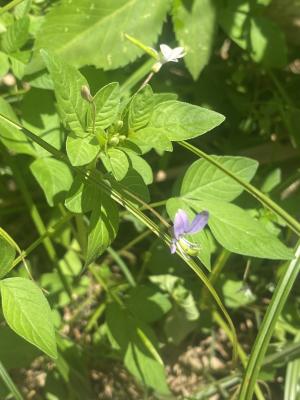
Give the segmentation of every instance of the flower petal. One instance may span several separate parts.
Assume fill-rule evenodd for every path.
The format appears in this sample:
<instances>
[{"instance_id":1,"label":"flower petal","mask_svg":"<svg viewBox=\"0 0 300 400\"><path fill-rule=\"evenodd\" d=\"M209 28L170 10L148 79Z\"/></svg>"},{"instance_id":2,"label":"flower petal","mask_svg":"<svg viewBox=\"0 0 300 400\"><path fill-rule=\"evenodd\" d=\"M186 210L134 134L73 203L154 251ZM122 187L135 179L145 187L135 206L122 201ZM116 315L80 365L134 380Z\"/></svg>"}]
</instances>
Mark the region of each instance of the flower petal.
<instances>
[{"instance_id":1,"label":"flower petal","mask_svg":"<svg viewBox=\"0 0 300 400\"><path fill-rule=\"evenodd\" d=\"M176 252L176 244L178 242L174 239L173 239L170 245L170 250L171 254L177 253Z\"/></svg>"},{"instance_id":2,"label":"flower petal","mask_svg":"<svg viewBox=\"0 0 300 400\"><path fill-rule=\"evenodd\" d=\"M181 209L179 209L176 213L174 220L173 231L174 236L177 240L179 237L179 236L185 233L186 233L187 229L189 229L189 222L188 217L185 211Z\"/></svg>"},{"instance_id":3,"label":"flower petal","mask_svg":"<svg viewBox=\"0 0 300 400\"><path fill-rule=\"evenodd\" d=\"M160 47L161 52L165 61L168 61L173 58L173 49L169 47L169 46L165 44L161 44Z\"/></svg>"},{"instance_id":4,"label":"flower petal","mask_svg":"<svg viewBox=\"0 0 300 400\"><path fill-rule=\"evenodd\" d=\"M208 221L209 215L210 214L206 211L204 211L202 212L197 214L192 222L188 228L185 233L191 234L196 233L202 230L206 225Z\"/></svg>"},{"instance_id":5,"label":"flower petal","mask_svg":"<svg viewBox=\"0 0 300 400\"><path fill-rule=\"evenodd\" d=\"M176 58L176 59L184 57L185 53L184 48L182 47L177 47L173 49L172 50L172 58Z\"/></svg>"}]
</instances>

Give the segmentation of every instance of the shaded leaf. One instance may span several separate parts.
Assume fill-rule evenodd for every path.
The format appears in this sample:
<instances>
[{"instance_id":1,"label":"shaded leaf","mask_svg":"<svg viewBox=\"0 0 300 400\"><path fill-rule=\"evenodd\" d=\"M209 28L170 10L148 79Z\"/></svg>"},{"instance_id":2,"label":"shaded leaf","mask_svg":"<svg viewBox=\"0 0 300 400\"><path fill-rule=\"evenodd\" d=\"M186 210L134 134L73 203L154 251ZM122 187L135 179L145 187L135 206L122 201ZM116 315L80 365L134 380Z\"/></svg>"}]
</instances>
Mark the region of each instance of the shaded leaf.
<instances>
[{"instance_id":1,"label":"shaded leaf","mask_svg":"<svg viewBox=\"0 0 300 400\"><path fill-rule=\"evenodd\" d=\"M2 237L0 237L0 279L4 276L11 270L12 266L16 253L16 249L6 240Z\"/></svg>"}]
</instances>

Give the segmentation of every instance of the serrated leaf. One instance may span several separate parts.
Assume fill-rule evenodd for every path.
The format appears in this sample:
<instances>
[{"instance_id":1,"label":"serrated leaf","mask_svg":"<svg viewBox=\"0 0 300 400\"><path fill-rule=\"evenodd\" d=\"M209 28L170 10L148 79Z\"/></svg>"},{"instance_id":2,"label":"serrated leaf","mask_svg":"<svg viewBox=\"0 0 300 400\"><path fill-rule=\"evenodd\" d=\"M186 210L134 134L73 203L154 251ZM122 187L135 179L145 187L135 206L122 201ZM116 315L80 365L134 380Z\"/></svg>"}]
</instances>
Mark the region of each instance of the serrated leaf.
<instances>
[{"instance_id":1,"label":"serrated leaf","mask_svg":"<svg viewBox=\"0 0 300 400\"><path fill-rule=\"evenodd\" d=\"M86 80L83 76L77 69L63 61L59 57L42 49L41 53L44 61L53 81L55 93L58 105L64 124L69 127L70 130L81 136L85 136L86 115L89 105L87 101L81 97L81 90L82 86L89 86Z\"/></svg>"},{"instance_id":2,"label":"serrated leaf","mask_svg":"<svg viewBox=\"0 0 300 400\"><path fill-rule=\"evenodd\" d=\"M162 24L170 5L170 0L153 0L150 6L148 0L121 0L112 2L108 0L64 0L52 7L52 10L45 16L45 21L38 33L35 45L36 50L31 64L28 69L28 73L34 73L42 67L38 52L41 48L49 49L58 53L71 64L77 67L90 64L106 69L114 69L133 61L142 54L142 50L133 45L125 38L124 33L127 33L149 46L154 44L162 28Z\"/></svg>"},{"instance_id":3,"label":"serrated leaf","mask_svg":"<svg viewBox=\"0 0 300 400\"><path fill-rule=\"evenodd\" d=\"M119 83L113 82L101 88L96 94L93 101L96 108L95 129L104 129L108 128L111 124L115 122L119 111L120 105L120 96ZM93 114L90 107L88 115L88 130L92 133L93 125Z\"/></svg>"},{"instance_id":4,"label":"serrated leaf","mask_svg":"<svg viewBox=\"0 0 300 400\"><path fill-rule=\"evenodd\" d=\"M94 160L97 155L99 151L99 144L94 136L90 135L86 137L77 137L71 134L67 138L66 145L66 149L68 157L70 161L73 166L82 166L88 164Z\"/></svg>"},{"instance_id":5,"label":"serrated leaf","mask_svg":"<svg viewBox=\"0 0 300 400\"><path fill-rule=\"evenodd\" d=\"M200 159L193 163L186 172L182 181L180 193L182 197L195 200L200 200L204 198L209 199L213 199L225 201L231 201L241 194L244 188L226 174L204 159ZM214 157L222 166L243 180L249 182L254 176L258 166L257 161L243 157L215 156Z\"/></svg>"},{"instance_id":6,"label":"serrated leaf","mask_svg":"<svg viewBox=\"0 0 300 400\"><path fill-rule=\"evenodd\" d=\"M225 118L224 116L211 110L187 103L170 100L159 104L155 107L151 116L148 126L137 133L142 134L145 129L150 137L152 131L155 135L157 131L165 134L170 141L178 141L190 139L201 135L211 130L222 123Z\"/></svg>"},{"instance_id":7,"label":"serrated leaf","mask_svg":"<svg viewBox=\"0 0 300 400\"><path fill-rule=\"evenodd\" d=\"M246 211L235 205L215 200L208 200L200 202L188 201L188 204L197 211L205 209L209 211L210 215L208 225L217 241L228 250L232 252L248 256L263 258L284 260L293 258L293 251L287 247L274 235L268 232L262 223L252 218Z\"/></svg>"},{"instance_id":8,"label":"serrated leaf","mask_svg":"<svg viewBox=\"0 0 300 400\"><path fill-rule=\"evenodd\" d=\"M11 270L14 259L16 254L16 250L8 241L1 237L0 238L0 279L4 276Z\"/></svg>"},{"instance_id":9,"label":"serrated leaf","mask_svg":"<svg viewBox=\"0 0 300 400\"><path fill-rule=\"evenodd\" d=\"M9 25L7 30L2 36L2 46L3 50L7 53L12 53L16 51L22 47L26 43L28 39L29 27L29 16L24 17L14 21L11 25Z\"/></svg>"},{"instance_id":10,"label":"serrated leaf","mask_svg":"<svg viewBox=\"0 0 300 400\"><path fill-rule=\"evenodd\" d=\"M69 168L66 164L61 161L57 160L53 158L41 158L34 161L30 166L31 171L44 192L48 203L51 206L58 203L62 201L69 190L71 186L73 179L71 172Z\"/></svg>"},{"instance_id":11,"label":"serrated leaf","mask_svg":"<svg viewBox=\"0 0 300 400\"><path fill-rule=\"evenodd\" d=\"M94 260L102 254L115 238L117 234L119 223L119 215L117 206L115 202L103 192L100 191L97 206L93 208L90 218L90 224L89 228L86 261L86 265L90 264Z\"/></svg>"},{"instance_id":12,"label":"serrated leaf","mask_svg":"<svg viewBox=\"0 0 300 400\"><path fill-rule=\"evenodd\" d=\"M4 318L12 330L13 330L20 336L40 349L52 358L57 358L57 354L55 333L52 321L52 316L50 307L40 288L33 282L27 279L17 277L2 280L0 284L2 300L2 306Z\"/></svg>"},{"instance_id":13,"label":"serrated leaf","mask_svg":"<svg viewBox=\"0 0 300 400\"><path fill-rule=\"evenodd\" d=\"M0 119L0 139L5 146L10 150L17 153L23 154L36 155L35 149L33 145L27 138L19 129L15 128L10 124ZM19 123L18 119L9 103L7 103L4 99L0 97L0 113L7 117L13 121Z\"/></svg>"},{"instance_id":14,"label":"serrated leaf","mask_svg":"<svg viewBox=\"0 0 300 400\"><path fill-rule=\"evenodd\" d=\"M73 182L65 201L65 205L68 210L74 213L84 213L92 210L92 208L97 206L97 202L100 197L99 187L97 185L89 183L88 181L84 181L80 176L76 176Z\"/></svg>"},{"instance_id":15,"label":"serrated leaf","mask_svg":"<svg viewBox=\"0 0 300 400\"><path fill-rule=\"evenodd\" d=\"M126 367L141 383L152 388L159 393L167 395L169 392L166 381L165 373L163 365L155 359L149 350L149 344L148 347L138 334L138 330L143 332L153 347L157 345L154 335L150 327L144 323L132 318L128 312L120 307L118 304L112 303L107 306L106 317L109 334L109 339L114 346L120 349Z\"/></svg>"},{"instance_id":16,"label":"serrated leaf","mask_svg":"<svg viewBox=\"0 0 300 400\"><path fill-rule=\"evenodd\" d=\"M209 60L212 52L216 28L216 22L217 8L214 0L194 0L190 6L187 6L185 1L181 0L176 0L174 3L173 14L173 24L176 36L177 39L186 52L184 59L186 65L194 80L198 78L201 72Z\"/></svg>"},{"instance_id":17,"label":"serrated leaf","mask_svg":"<svg viewBox=\"0 0 300 400\"><path fill-rule=\"evenodd\" d=\"M154 106L154 102L153 93L151 86L146 85L143 89L134 95L130 103L128 121L129 131L136 131L142 128L148 124Z\"/></svg>"}]
</instances>

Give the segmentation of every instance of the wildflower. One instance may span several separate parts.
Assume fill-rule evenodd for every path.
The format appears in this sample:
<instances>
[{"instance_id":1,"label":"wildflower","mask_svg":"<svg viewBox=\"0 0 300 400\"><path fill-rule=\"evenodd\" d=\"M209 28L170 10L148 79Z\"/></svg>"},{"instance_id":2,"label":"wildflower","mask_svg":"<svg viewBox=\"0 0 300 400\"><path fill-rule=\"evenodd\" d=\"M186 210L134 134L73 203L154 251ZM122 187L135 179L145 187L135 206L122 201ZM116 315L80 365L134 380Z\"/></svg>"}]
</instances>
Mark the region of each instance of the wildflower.
<instances>
[{"instance_id":1,"label":"wildflower","mask_svg":"<svg viewBox=\"0 0 300 400\"><path fill-rule=\"evenodd\" d=\"M170 246L170 250L173 255L178 247L179 251L193 255L197 254L199 250L198 246L188 241L183 235L190 234L194 234L203 230L207 223L208 222L209 214L207 211L203 211L197 214L196 215L190 224L187 214L183 209L179 209L176 213L172 230L172 241Z\"/></svg>"},{"instance_id":2,"label":"wildflower","mask_svg":"<svg viewBox=\"0 0 300 400\"><path fill-rule=\"evenodd\" d=\"M159 59L159 61L154 65L152 69L154 72L158 72L162 66L163 65L168 62L178 62L178 59L182 58L185 56L185 52L183 47L177 47L173 49L169 47L169 46L165 44L160 44L161 55L157 55Z\"/></svg>"}]
</instances>

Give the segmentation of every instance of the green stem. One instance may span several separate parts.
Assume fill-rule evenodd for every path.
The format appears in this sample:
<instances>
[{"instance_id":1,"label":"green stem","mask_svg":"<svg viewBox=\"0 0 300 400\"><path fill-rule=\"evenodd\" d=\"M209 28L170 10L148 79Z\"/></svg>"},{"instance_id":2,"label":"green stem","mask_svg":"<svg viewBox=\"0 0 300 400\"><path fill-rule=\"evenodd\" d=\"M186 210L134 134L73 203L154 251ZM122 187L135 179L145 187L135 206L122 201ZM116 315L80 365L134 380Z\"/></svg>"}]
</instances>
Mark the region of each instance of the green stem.
<instances>
[{"instance_id":1,"label":"green stem","mask_svg":"<svg viewBox=\"0 0 300 400\"><path fill-rule=\"evenodd\" d=\"M0 360L0 376L12 395L16 400L24 400L23 396L21 394L9 375L6 369Z\"/></svg>"},{"instance_id":2,"label":"green stem","mask_svg":"<svg viewBox=\"0 0 300 400\"><path fill-rule=\"evenodd\" d=\"M1 15L6 12L8 11L19 4L25 0L14 0L12 1L6 5L1 8L0 9L0 15Z\"/></svg>"},{"instance_id":3,"label":"green stem","mask_svg":"<svg viewBox=\"0 0 300 400\"><path fill-rule=\"evenodd\" d=\"M256 338L244 375L239 395L239 400L252 400L254 388L261 366L275 327L275 325L280 315L289 294L297 278L300 271L300 241L295 254L295 258L289 264L285 272L283 273L274 293L270 304L265 315Z\"/></svg>"},{"instance_id":4,"label":"green stem","mask_svg":"<svg viewBox=\"0 0 300 400\"><path fill-rule=\"evenodd\" d=\"M120 268L127 280L129 284L133 287L137 286L134 278L129 269L125 263L115 250L111 247L109 247L108 246L107 251L112 257L116 262Z\"/></svg>"},{"instance_id":5,"label":"green stem","mask_svg":"<svg viewBox=\"0 0 300 400\"><path fill-rule=\"evenodd\" d=\"M289 228L295 232L300 237L300 223L289 214L272 200L267 196L260 191L255 187L249 183L240 178L226 168L218 162L216 158L214 158L207 154L203 151L187 142L182 141L178 142L181 146L187 149L195 154L200 157L206 160L216 167L221 170L227 175L240 184L247 191L267 208L274 212L278 216L284 220Z\"/></svg>"}]
</instances>

